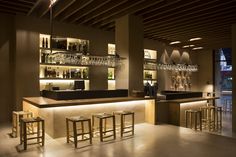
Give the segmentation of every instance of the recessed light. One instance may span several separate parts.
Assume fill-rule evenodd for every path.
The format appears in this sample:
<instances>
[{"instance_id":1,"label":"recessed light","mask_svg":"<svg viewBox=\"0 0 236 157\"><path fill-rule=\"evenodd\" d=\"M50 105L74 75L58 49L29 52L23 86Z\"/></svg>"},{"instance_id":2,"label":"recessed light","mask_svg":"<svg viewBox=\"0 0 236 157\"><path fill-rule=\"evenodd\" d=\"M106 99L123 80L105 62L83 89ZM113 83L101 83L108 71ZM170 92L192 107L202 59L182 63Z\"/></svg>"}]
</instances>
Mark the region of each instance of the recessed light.
<instances>
[{"instance_id":1,"label":"recessed light","mask_svg":"<svg viewBox=\"0 0 236 157\"><path fill-rule=\"evenodd\" d=\"M179 41L175 41L173 42L168 43L170 44L170 45L182 43Z\"/></svg>"},{"instance_id":2,"label":"recessed light","mask_svg":"<svg viewBox=\"0 0 236 157\"><path fill-rule=\"evenodd\" d=\"M194 47L196 45L186 45L181 48L184 48Z\"/></svg>"},{"instance_id":3,"label":"recessed light","mask_svg":"<svg viewBox=\"0 0 236 157\"><path fill-rule=\"evenodd\" d=\"M190 41L195 41L203 39L199 37L195 37L197 38L192 38L188 40Z\"/></svg>"},{"instance_id":4,"label":"recessed light","mask_svg":"<svg viewBox=\"0 0 236 157\"><path fill-rule=\"evenodd\" d=\"M202 47L196 47L191 50L199 50L204 48Z\"/></svg>"}]
</instances>

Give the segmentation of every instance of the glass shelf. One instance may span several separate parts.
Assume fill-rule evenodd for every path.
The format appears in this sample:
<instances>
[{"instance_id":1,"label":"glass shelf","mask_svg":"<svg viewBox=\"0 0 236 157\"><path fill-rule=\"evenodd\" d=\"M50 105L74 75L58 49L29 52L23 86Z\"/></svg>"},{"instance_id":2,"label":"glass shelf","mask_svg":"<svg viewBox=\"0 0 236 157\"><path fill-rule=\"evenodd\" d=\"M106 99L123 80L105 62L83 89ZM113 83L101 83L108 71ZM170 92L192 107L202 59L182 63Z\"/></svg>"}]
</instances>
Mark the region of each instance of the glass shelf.
<instances>
[{"instance_id":1,"label":"glass shelf","mask_svg":"<svg viewBox=\"0 0 236 157\"><path fill-rule=\"evenodd\" d=\"M87 78L88 79L78 78L40 78L40 80L90 80Z\"/></svg>"}]
</instances>

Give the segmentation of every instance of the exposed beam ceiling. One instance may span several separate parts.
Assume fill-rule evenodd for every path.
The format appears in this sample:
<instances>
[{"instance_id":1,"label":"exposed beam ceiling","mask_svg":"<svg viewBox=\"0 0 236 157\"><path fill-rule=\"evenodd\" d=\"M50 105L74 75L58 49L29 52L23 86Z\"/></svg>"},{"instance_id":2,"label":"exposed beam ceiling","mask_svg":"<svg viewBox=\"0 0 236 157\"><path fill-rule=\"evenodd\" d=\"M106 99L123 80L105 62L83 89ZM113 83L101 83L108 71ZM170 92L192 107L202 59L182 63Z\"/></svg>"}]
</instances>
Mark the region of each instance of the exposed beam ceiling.
<instances>
[{"instance_id":1,"label":"exposed beam ceiling","mask_svg":"<svg viewBox=\"0 0 236 157\"><path fill-rule=\"evenodd\" d=\"M160 41L168 44L170 41L181 40L182 44L176 46L181 46L188 43L189 38L194 37L202 37L203 39L195 43L198 46L202 46L207 49L212 49L222 47L231 47L231 25L236 23L236 0L212 0L208 1L204 0L174 0L176 1L170 0L58 0L56 4L53 7L53 16L54 20L62 22L82 25L89 26L109 31L115 31L115 20L127 14L133 14L143 18L144 30L144 36L147 38ZM49 18L49 0L0 0L0 13L28 15L40 18Z\"/></svg>"}]
</instances>

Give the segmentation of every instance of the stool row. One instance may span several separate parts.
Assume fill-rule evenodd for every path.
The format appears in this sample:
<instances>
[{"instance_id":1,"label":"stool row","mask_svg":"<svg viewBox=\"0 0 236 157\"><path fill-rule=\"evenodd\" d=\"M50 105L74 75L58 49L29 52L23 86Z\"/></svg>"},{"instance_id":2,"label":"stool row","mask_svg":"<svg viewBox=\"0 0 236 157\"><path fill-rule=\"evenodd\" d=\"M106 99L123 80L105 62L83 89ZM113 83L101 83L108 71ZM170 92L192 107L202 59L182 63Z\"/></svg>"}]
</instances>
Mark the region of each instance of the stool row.
<instances>
[{"instance_id":1,"label":"stool row","mask_svg":"<svg viewBox=\"0 0 236 157\"><path fill-rule=\"evenodd\" d=\"M222 128L222 107L208 106L203 106L205 107L201 107L200 110L186 110L185 113L185 123L186 127L194 128L196 130L202 130L204 126L204 129L209 129L209 131L214 131Z\"/></svg>"},{"instance_id":2,"label":"stool row","mask_svg":"<svg viewBox=\"0 0 236 157\"><path fill-rule=\"evenodd\" d=\"M89 140L90 144L92 144L92 138L96 136L95 135L97 132L99 135L101 143L102 142L107 140L105 139L112 138L112 140L116 140L116 116L120 116L120 136L123 137L129 133L129 135L134 135L134 112L126 111L118 111L111 114L105 113L101 113L92 115L92 119L81 116L75 117L70 117L66 118L67 138L67 143L72 142L74 143L75 147L77 147L77 143L81 141L84 141ZM127 116L131 116L131 123L128 127L126 124L126 120L125 120ZM112 124L112 125L109 129L109 127L107 122L110 120ZM95 123L97 120L99 124L95 125ZM71 130L70 123L72 124L72 128ZM80 138L79 140L77 139Z\"/></svg>"},{"instance_id":3,"label":"stool row","mask_svg":"<svg viewBox=\"0 0 236 157\"><path fill-rule=\"evenodd\" d=\"M120 136L123 137L126 135L130 136L134 135L134 112L128 111L117 111L112 114L106 113L100 113L92 115L91 119L83 116L69 117L66 118L66 135L67 143L73 142L77 149L77 143L81 141L85 141L89 140L90 144L92 144L92 138L98 133L100 137L100 142L107 141L104 139L112 138L112 140L116 139L116 117L119 116L120 120L119 127L120 125ZM45 126L43 118L37 117L35 118L31 112L19 111L18 112L14 111L13 114L13 118L12 137L18 137L18 130L20 133L20 144L23 144L24 149L26 150L28 144L40 144L44 147L45 131ZM125 125L129 122L126 119L128 115L131 120L130 125ZM110 120L112 124L111 128L109 128L108 123L106 123ZM36 138L36 143L28 143L29 140L35 140ZM98 122L96 126L96 121ZM70 127L72 124L72 128ZM19 130L20 127L20 132Z\"/></svg>"}]
</instances>

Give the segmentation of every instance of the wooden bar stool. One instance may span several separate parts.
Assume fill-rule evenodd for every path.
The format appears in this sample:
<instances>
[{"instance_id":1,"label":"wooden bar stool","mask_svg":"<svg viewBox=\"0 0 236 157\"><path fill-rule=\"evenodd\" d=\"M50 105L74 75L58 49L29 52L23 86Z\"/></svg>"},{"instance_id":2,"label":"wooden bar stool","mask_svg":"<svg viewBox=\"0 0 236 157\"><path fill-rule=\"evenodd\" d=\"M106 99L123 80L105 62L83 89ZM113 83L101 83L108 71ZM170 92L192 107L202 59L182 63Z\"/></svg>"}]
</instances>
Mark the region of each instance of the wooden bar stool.
<instances>
[{"instance_id":1,"label":"wooden bar stool","mask_svg":"<svg viewBox=\"0 0 236 157\"><path fill-rule=\"evenodd\" d=\"M19 126L20 128L20 119L23 118L28 118L33 117L33 113L32 112L22 111L13 111L12 114L12 137L18 137L20 131Z\"/></svg>"},{"instance_id":2,"label":"wooden bar stool","mask_svg":"<svg viewBox=\"0 0 236 157\"><path fill-rule=\"evenodd\" d=\"M216 114L217 108L214 106L203 106L205 107L201 107L200 110L202 113L202 120L203 124L207 130L208 127L209 131L215 130L216 122L216 121L218 117Z\"/></svg>"},{"instance_id":3,"label":"wooden bar stool","mask_svg":"<svg viewBox=\"0 0 236 157\"><path fill-rule=\"evenodd\" d=\"M45 131L44 120L42 118L38 117L34 118L22 118L20 121L20 126L21 124L20 131L20 144L24 143L23 144L23 145L25 151L27 149L27 145L36 144L42 144L40 145L44 146L45 136ZM36 132L32 132L28 129L27 125L32 125L33 127L35 123L36 124L37 130ZM36 142L32 143L28 143L29 140L36 140L34 139L38 140Z\"/></svg>"},{"instance_id":4,"label":"wooden bar stool","mask_svg":"<svg viewBox=\"0 0 236 157\"><path fill-rule=\"evenodd\" d=\"M222 129L222 114L223 110L222 107L216 107L216 123L217 129Z\"/></svg>"},{"instance_id":5,"label":"wooden bar stool","mask_svg":"<svg viewBox=\"0 0 236 157\"><path fill-rule=\"evenodd\" d=\"M115 115L120 116L120 133L121 137L123 137L125 133L126 134L131 133L131 135L134 135L134 112L130 111L116 111L112 113ZM131 122L130 122L126 120L126 116L130 116L131 118Z\"/></svg>"},{"instance_id":6,"label":"wooden bar stool","mask_svg":"<svg viewBox=\"0 0 236 157\"><path fill-rule=\"evenodd\" d=\"M92 121L93 133L95 133L96 129L100 130L98 131L100 135L100 141L103 142L105 138L106 139L112 137L114 138L112 139L116 139L116 134L115 119L115 115L106 113L100 113L96 114L93 114L92 117ZM110 120L112 121L112 126L109 130L108 127L107 121ZM98 119L98 125L95 129L95 118ZM112 134L107 135L105 134L110 133Z\"/></svg>"},{"instance_id":7,"label":"wooden bar stool","mask_svg":"<svg viewBox=\"0 0 236 157\"><path fill-rule=\"evenodd\" d=\"M74 143L75 147L76 149L77 147L78 142L83 141L87 141L88 139L91 145L92 143L92 133L91 124L91 120L92 119L81 116L78 116L74 117L70 117L66 118L66 122L67 136L67 143L72 142ZM71 132L70 130L70 123L72 123L73 128ZM83 125L87 123L87 130ZM78 126L80 123L81 128L78 128ZM81 137L80 141L79 139L78 141L78 137ZM70 140L70 138L73 138L73 140ZM73 132L72 133L72 134L69 133ZM88 137L86 136L87 134L88 136Z\"/></svg>"},{"instance_id":8,"label":"wooden bar stool","mask_svg":"<svg viewBox=\"0 0 236 157\"><path fill-rule=\"evenodd\" d=\"M201 111L191 110L186 110L185 113L186 126L188 129L189 118L190 120L190 126L191 130L193 128L193 124L194 124L194 128L195 130L200 129L201 132L202 130L202 119L201 121L202 117L202 113Z\"/></svg>"}]
</instances>

